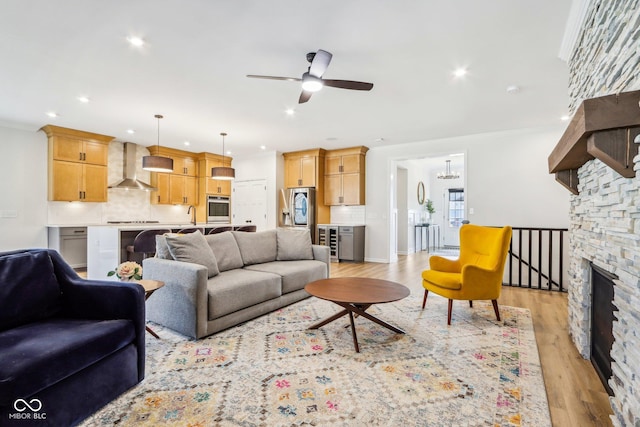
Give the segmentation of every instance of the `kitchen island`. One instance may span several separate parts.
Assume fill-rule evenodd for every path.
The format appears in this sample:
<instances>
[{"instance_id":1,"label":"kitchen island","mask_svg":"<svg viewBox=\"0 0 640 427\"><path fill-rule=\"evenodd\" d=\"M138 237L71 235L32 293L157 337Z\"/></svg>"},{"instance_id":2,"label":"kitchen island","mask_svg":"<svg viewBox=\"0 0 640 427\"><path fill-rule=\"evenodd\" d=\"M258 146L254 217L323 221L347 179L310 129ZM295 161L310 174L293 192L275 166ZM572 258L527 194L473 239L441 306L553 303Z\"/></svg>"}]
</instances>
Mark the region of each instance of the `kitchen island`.
<instances>
[{"instance_id":1,"label":"kitchen island","mask_svg":"<svg viewBox=\"0 0 640 427\"><path fill-rule=\"evenodd\" d=\"M148 223L130 223L122 224L93 225L87 227L87 278L101 280L117 280L116 276L107 277L107 273L114 270L120 263L127 260L127 246L132 245L135 238L140 231L151 229L169 229L173 232L177 232L182 229L196 227L205 228L205 234L212 228L231 225L233 224L214 223L193 225L188 223L174 224ZM141 258L135 260L141 263Z\"/></svg>"}]
</instances>

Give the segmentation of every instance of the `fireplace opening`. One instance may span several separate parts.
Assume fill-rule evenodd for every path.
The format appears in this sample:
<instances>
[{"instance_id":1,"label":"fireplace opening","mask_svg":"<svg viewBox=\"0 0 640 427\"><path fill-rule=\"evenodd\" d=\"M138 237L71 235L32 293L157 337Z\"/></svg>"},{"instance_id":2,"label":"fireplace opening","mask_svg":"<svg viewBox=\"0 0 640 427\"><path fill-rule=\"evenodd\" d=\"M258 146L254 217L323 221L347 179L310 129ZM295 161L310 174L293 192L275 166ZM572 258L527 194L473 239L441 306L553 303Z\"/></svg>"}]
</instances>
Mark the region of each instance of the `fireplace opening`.
<instances>
[{"instance_id":1,"label":"fireplace opening","mask_svg":"<svg viewBox=\"0 0 640 427\"><path fill-rule=\"evenodd\" d=\"M605 388L610 396L614 396L612 390L608 383L608 381L612 374L612 370L611 365L613 361L611 355L611 351L614 340L613 333L613 321L616 320L614 313L618 309L613 305L614 289L614 281L618 277L592 264L591 265L592 300L591 303L591 361Z\"/></svg>"}]
</instances>

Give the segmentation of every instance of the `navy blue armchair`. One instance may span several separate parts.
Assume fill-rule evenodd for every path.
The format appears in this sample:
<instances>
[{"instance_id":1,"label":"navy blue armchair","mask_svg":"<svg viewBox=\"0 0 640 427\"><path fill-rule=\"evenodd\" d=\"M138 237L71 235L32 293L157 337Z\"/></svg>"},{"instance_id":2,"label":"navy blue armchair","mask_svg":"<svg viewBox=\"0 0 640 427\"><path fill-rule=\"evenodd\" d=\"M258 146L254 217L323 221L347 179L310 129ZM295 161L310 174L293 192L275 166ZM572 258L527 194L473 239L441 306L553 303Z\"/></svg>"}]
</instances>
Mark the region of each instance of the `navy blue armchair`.
<instances>
[{"instance_id":1,"label":"navy blue armchair","mask_svg":"<svg viewBox=\"0 0 640 427\"><path fill-rule=\"evenodd\" d=\"M144 290L139 284L131 283L87 280L80 278L55 250L35 249L0 253L0 425L35 425L74 426L144 378L145 358L145 315Z\"/></svg>"}]
</instances>

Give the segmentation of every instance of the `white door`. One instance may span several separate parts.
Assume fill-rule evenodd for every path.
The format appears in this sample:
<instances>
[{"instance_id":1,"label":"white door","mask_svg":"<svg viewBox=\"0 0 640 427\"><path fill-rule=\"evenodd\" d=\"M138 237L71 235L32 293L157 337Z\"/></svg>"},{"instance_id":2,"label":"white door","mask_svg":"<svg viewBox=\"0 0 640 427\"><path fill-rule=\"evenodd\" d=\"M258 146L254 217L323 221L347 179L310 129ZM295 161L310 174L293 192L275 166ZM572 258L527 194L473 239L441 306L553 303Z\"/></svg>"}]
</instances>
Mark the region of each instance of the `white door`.
<instances>
[{"instance_id":1,"label":"white door","mask_svg":"<svg viewBox=\"0 0 640 427\"><path fill-rule=\"evenodd\" d=\"M464 188L449 188L444 190L444 210L443 239L444 247L459 247L459 229L464 218L465 207L464 209Z\"/></svg>"},{"instance_id":2,"label":"white door","mask_svg":"<svg viewBox=\"0 0 640 427\"><path fill-rule=\"evenodd\" d=\"M266 229L267 221L267 180L251 180L249 181L235 181L234 184L232 202L232 225L256 225L258 231Z\"/></svg>"}]
</instances>

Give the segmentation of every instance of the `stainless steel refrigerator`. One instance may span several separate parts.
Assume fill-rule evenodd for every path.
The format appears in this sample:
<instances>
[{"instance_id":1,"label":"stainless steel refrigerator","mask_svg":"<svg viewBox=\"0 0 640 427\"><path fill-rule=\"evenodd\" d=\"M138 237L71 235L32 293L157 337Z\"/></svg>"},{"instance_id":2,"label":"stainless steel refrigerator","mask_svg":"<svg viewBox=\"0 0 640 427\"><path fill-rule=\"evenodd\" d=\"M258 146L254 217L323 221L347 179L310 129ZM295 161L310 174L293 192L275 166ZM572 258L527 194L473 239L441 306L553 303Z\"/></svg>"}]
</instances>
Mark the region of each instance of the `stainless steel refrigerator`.
<instances>
[{"instance_id":1,"label":"stainless steel refrigerator","mask_svg":"<svg viewBox=\"0 0 640 427\"><path fill-rule=\"evenodd\" d=\"M310 231L312 242L315 242L316 215L315 202L315 188L292 188L288 189L281 189L280 193L279 208L279 227L293 227L308 228Z\"/></svg>"}]
</instances>

